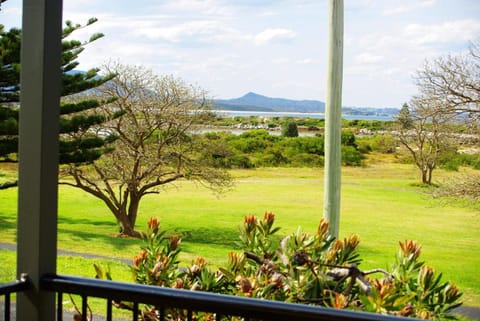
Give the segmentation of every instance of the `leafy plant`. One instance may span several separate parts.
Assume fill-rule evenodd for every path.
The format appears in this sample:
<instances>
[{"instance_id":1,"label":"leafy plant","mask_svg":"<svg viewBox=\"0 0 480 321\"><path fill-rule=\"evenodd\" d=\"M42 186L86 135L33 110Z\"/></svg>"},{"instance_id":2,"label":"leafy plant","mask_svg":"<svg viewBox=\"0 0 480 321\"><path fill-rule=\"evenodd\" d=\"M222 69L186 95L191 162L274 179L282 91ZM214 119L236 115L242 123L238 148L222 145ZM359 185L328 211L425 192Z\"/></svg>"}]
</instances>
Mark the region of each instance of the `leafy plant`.
<instances>
[{"instance_id":1,"label":"leafy plant","mask_svg":"<svg viewBox=\"0 0 480 321\"><path fill-rule=\"evenodd\" d=\"M180 239L178 235L166 236L166 231L160 231L160 221L154 217L149 220L140 253L135 257L132 269L137 283L273 300L317 305L340 309L351 309L363 311L428 319L454 319L450 312L459 305L461 294L455 285L442 281L442 275L419 260L421 248L415 241L402 241L394 263L389 270L375 269L365 272L359 268L362 262L358 252L359 238L354 234L342 240L328 235L328 223L322 219L315 234L311 235L298 228L296 232L279 239L276 234L280 227L274 227L275 215L267 211L261 219L249 214L245 216L238 243L243 252L230 252L226 266L212 272L203 258L194 259L189 267L180 268L178 259ZM153 306L145 306L143 313L144 320L157 320L158 311ZM185 320L184 312L172 309L167 311L167 320ZM197 320L208 320L212 314L195 312ZM130 308L129 304L117 304L123 308ZM375 279L374 274L381 275Z\"/></svg>"}]
</instances>

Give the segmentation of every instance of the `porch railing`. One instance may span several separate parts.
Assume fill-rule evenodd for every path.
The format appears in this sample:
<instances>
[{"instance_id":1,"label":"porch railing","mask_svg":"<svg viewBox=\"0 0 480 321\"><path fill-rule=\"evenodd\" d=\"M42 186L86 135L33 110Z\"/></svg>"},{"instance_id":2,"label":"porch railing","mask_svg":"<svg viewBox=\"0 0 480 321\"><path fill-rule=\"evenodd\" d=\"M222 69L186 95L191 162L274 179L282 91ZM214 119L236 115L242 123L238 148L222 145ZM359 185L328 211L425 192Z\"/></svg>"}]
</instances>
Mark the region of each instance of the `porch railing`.
<instances>
[{"instance_id":1,"label":"porch railing","mask_svg":"<svg viewBox=\"0 0 480 321\"><path fill-rule=\"evenodd\" d=\"M376 314L333 309L307 305L255 299L210 293L175 289L119 282L59 275L46 275L41 280L41 289L57 293L57 321L63 320L62 301L63 294L69 293L81 296L82 300L82 320L87 320L87 306L89 297L102 298L106 300L106 320L112 320L112 307L114 303L119 301L132 303L132 320L137 321L140 313L139 304L148 304L154 306L158 311L158 319L163 320L168 320L168 313L174 309L185 314L185 320L193 320L193 314L197 312L213 313L215 320L231 320L231 317L239 317L245 320L264 320L287 321L306 320L327 321L362 321L366 320L377 321L412 321L412 318L407 318Z\"/></svg>"},{"instance_id":2,"label":"porch railing","mask_svg":"<svg viewBox=\"0 0 480 321\"><path fill-rule=\"evenodd\" d=\"M30 288L30 283L27 278L22 277L21 280L16 281L4 284L0 284L0 300L3 296L4 302L3 309L3 313L4 317L3 320L8 321L12 318L10 317L11 313L11 298L12 294L19 292L24 291Z\"/></svg>"}]
</instances>

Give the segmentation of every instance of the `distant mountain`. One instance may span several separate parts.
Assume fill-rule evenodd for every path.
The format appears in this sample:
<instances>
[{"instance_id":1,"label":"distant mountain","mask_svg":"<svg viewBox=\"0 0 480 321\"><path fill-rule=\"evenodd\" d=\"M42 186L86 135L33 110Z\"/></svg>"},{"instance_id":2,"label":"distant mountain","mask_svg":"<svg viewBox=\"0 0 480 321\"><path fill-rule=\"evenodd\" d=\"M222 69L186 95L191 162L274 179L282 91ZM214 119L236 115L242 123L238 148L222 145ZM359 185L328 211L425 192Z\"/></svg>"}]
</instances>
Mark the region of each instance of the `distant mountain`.
<instances>
[{"instance_id":1,"label":"distant mountain","mask_svg":"<svg viewBox=\"0 0 480 321\"><path fill-rule=\"evenodd\" d=\"M228 102L224 102L224 100L216 100L214 103L214 109L219 110L243 111L254 111L271 112L275 112L276 110L271 108L263 107L248 105L239 104Z\"/></svg>"},{"instance_id":2,"label":"distant mountain","mask_svg":"<svg viewBox=\"0 0 480 321\"><path fill-rule=\"evenodd\" d=\"M273 98L250 92L240 98L217 100L214 101L214 109L221 110L248 111L286 112L325 113L325 102L314 100L294 100L279 98ZM387 108L361 107L348 107L344 106L342 109L342 113L348 115L385 116L392 116L398 114L399 109L386 107Z\"/></svg>"},{"instance_id":3,"label":"distant mountain","mask_svg":"<svg viewBox=\"0 0 480 321\"><path fill-rule=\"evenodd\" d=\"M272 98L251 92L239 98L224 100L216 100L214 109L240 110L259 111L295 112L324 112L325 108L325 104L321 101L309 100L292 100L280 98Z\"/></svg>"}]
</instances>

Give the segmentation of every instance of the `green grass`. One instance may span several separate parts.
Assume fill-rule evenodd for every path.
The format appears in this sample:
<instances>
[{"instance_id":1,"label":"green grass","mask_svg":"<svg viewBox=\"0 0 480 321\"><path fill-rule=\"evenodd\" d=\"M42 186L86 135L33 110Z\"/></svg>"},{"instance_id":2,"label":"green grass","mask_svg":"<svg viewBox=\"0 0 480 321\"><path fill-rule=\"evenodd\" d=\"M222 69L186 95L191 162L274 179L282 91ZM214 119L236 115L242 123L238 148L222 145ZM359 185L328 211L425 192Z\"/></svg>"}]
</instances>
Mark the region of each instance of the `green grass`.
<instances>
[{"instance_id":1,"label":"green grass","mask_svg":"<svg viewBox=\"0 0 480 321\"><path fill-rule=\"evenodd\" d=\"M465 305L480 307L480 275L477 270L480 265L480 214L476 208L437 201L426 195L424 188L416 186L417 173L411 165L378 162L362 168L343 168L342 181L341 238L353 233L358 234L361 239L360 249L363 259L362 268L385 267L393 260L398 248L398 242L408 239L417 240L423 247L422 258L431 266L444 273L444 278L457 284L464 293ZM207 190L190 182L182 182L162 190L160 194L147 196L141 205L137 228L143 230L149 217L156 216L161 219L162 228L182 235L182 259L186 264L197 256L204 256L214 267L226 263L227 253L236 249L235 243L238 237L238 229L247 213L262 216L265 211L272 211L276 216L276 225L281 227L280 234L284 235L294 232L299 225L307 232L314 232L322 215L323 201L323 170L304 168L267 168L254 170L239 170L231 172L236 178L236 187L231 191L218 197ZM59 193L59 212L58 229L59 249L83 253L88 253L130 259L138 252L141 241L114 237L118 231L114 218L101 202L78 190L62 186ZM0 191L0 242L15 243L16 223L16 189ZM57 269L61 273L86 276L93 276L92 260L59 256ZM14 255L7 251L0 251L0 282L11 280L15 269ZM131 281L128 269L116 271L117 263L111 263L115 268L113 275L116 280ZM437 170L436 177L445 177L448 173Z\"/></svg>"}]
</instances>

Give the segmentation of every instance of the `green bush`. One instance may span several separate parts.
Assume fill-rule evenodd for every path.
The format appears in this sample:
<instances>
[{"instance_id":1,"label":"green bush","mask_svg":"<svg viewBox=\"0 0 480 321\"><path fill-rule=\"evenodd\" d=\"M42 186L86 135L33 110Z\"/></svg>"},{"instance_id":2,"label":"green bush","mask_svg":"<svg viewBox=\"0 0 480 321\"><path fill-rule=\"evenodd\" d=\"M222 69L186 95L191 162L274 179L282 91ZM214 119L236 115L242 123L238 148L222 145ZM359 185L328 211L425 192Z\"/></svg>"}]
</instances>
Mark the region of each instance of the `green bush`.
<instances>
[{"instance_id":1,"label":"green bush","mask_svg":"<svg viewBox=\"0 0 480 321\"><path fill-rule=\"evenodd\" d=\"M228 133L206 133L204 138L210 140L210 146L216 147L209 150L205 150L204 158L212 163L212 166L230 168L246 168L268 166L309 166L316 167L323 166L324 162L324 135L292 137L287 137L271 135L268 131L263 129L246 131L239 135L235 135ZM342 151L343 165L352 166L360 166L363 158L362 151L357 145L355 135L350 131L344 131L342 134Z\"/></svg>"},{"instance_id":2,"label":"green bush","mask_svg":"<svg viewBox=\"0 0 480 321\"><path fill-rule=\"evenodd\" d=\"M395 153L398 145L397 140L390 134L376 134L371 140L371 146L373 151L377 151L381 153L385 153L389 154L391 153Z\"/></svg>"},{"instance_id":3,"label":"green bush","mask_svg":"<svg viewBox=\"0 0 480 321\"><path fill-rule=\"evenodd\" d=\"M268 148L270 149L266 149L263 153L260 153L256 155L256 159L254 162L255 166L266 167L275 167L287 165L289 162L288 158L286 157L285 156L279 148Z\"/></svg>"},{"instance_id":4,"label":"green bush","mask_svg":"<svg viewBox=\"0 0 480 321\"><path fill-rule=\"evenodd\" d=\"M343 130L341 133L341 144L345 146L352 146L356 148L357 147L356 142L355 136L353 132L349 130Z\"/></svg>"},{"instance_id":5,"label":"green bush","mask_svg":"<svg viewBox=\"0 0 480 321\"><path fill-rule=\"evenodd\" d=\"M362 128L376 131L381 130L385 130L389 129L389 128L393 122L394 121L389 121L369 120L343 120L343 127L347 127L358 128L358 129Z\"/></svg>"},{"instance_id":6,"label":"green bush","mask_svg":"<svg viewBox=\"0 0 480 321\"><path fill-rule=\"evenodd\" d=\"M361 165L362 155L355 147L351 146L342 146L341 149L341 153L342 163L343 165L352 166L359 166Z\"/></svg>"},{"instance_id":7,"label":"green bush","mask_svg":"<svg viewBox=\"0 0 480 321\"><path fill-rule=\"evenodd\" d=\"M230 156L227 160L227 166L228 168L232 168L245 169L254 168L255 166L252 162L249 157L243 154L237 154Z\"/></svg>"},{"instance_id":8,"label":"green bush","mask_svg":"<svg viewBox=\"0 0 480 321\"><path fill-rule=\"evenodd\" d=\"M364 139L360 140L357 140L358 151L363 154L367 154L373 151L374 150L369 141Z\"/></svg>"},{"instance_id":9,"label":"green bush","mask_svg":"<svg viewBox=\"0 0 480 321\"><path fill-rule=\"evenodd\" d=\"M468 166L476 169L480 169L480 154L473 154L459 153L455 151L448 151L450 152L443 153L440 158L439 161L440 166L444 169L454 171L458 171L460 167L464 166Z\"/></svg>"},{"instance_id":10,"label":"green bush","mask_svg":"<svg viewBox=\"0 0 480 321\"><path fill-rule=\"evenodd\" d=\"M290 157L290 165L294 167L323 167L324 165L324 156L322 156L315 154L303 153L299 153L301 154L295 154Z\"/></svg>"},{"instance_id":11,"label":"green bush","mask_svg":"<svg viewBox=\"0 0 480 321\"><path fill-rule=\"evenodd\" d=\"M299 137L292 139L283 139L278 143L282 148L286 150L290 150L289 154L300 153L304 153L320 155L324 155L324 136L302 136L304 137Z\"/></svg>"},{"instance_id":12,"label":"green bush","mask_svg":"<svg viewBox=\"0 0 480 321\"><path fill-rule=\"evenodd\" d=\"M261 129L263 130L252 130L246 131L238 136L234 135L227 136L227 144L234 150L236 150L242 153L250 153L261 152L267 148L271 146L276 142L278 138L274 136L270 135L268 131Z\"/></svg>"},{"instance_id":13,"label":"green bush","mask_svg":"<svg viewBox=\"0 0 480 321\"><path fill-rule=\"evenodd\" d=\"M297 137L299 136L297 124L293 121L288 121L283 127L282 125L282 130L281 135L284 137Z\"/></svg>"},{"instance_id":14,"label":"green bush","mask_svg":"<svg viewBox=\"0 0 480 321\"><path fill-rule=\"evenodd\" d=\"M357 250L360 241L356 234L342 240L333 238L328 232L328 223L322 219L314 236L304 232L300 229L281 239L276 235L280 228L274 226L275 216L267 211L261 219L249 214L245 216L238 244L242 251L229 253L227 265L215 271L208 269L205 258L196 258L189 267L180 268L178 261L180 238L175 235L167 237L165 231L161 231L159 219L149 219L148 227L140 253L134 259L132 270L137 283L191 290L204 291L255 298L318 305L322 306L428 319L456 319L450 312L459 305L461 294L455 285L442 281L442 275L419 260L421 248L415 241L400 242L400 248L394 262L388 270L380 269L364 271L359 268L362 261ZM165 311L166 320L186 320L185 311L170 309ZM142 317L149 320L158 320L158 312L154 306L144 306ZM212 314L195 312L194 319L208 320ZM116 305L128 309L129 304L120 302ZM98 268L97 275L104 275Z\"/></svg>"}]
</instances>

